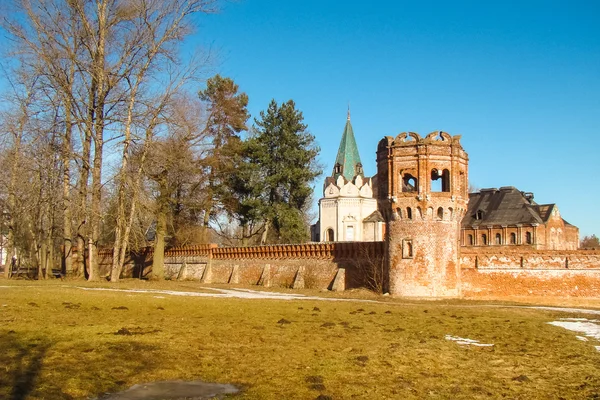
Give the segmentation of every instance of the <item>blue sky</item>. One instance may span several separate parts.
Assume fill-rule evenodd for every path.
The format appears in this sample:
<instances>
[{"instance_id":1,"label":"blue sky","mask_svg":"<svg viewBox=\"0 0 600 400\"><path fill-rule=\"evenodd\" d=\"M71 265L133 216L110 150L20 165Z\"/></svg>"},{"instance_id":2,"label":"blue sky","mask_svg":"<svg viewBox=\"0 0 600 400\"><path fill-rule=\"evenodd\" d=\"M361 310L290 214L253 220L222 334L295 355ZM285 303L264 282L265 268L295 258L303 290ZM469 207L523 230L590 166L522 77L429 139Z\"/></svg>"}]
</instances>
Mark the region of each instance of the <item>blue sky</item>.
<instances>
[{"instance_id":1,"label":"blue sky","mask_svg":"<svg viewBox=\"0 0 600 400\"><path fill-rule=\"evenodd\" d=\"M189 46L208 46L218 55L214 70L235 80L250 97L249 108L253 116L265 109L272 98L280 102L293 98L321 149L321 160L328 175L331 171L345 122L347 106L350 102L353 126L366 174L375 175L375 152L378 141L385 136L394 136L404 131L414 131L423 135L439 129L462 137L462 143L470 157L470 182L479 188L509 186L534 193L537 203L557 203L564 219L580 227L580 235L600 234L600 214L597 206L600 195L600 1L422 1L376 1L247 0L227 3L219 14L199 18L198 32ZM316 199L322 194L319 180Z\"/></svg>"}]
</instances>

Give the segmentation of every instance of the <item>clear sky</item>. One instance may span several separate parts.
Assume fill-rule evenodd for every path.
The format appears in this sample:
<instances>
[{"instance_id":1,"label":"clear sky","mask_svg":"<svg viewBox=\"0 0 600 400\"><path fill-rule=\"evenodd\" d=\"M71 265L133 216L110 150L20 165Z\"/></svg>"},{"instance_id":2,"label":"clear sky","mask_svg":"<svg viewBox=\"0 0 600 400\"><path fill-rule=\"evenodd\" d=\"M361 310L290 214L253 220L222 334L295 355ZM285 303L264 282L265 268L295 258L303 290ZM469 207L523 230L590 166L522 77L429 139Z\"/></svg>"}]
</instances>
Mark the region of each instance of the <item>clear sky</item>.
<instances>
[{"instance_id":1,"label":"clear sky","mask_svg":"<svg viewBox=\"0 0 600 400\"><path fill-rule=\"evenodd\" d=\"M375 175L375 152L378 141L385 136L394 136L404 131L414 131L423 135L439 129L462 137L461 141L470 158L470 182L478 188L510 186L534 193L537 203L557 203L564 219L580 227L581 236L600 233L600 1L380 1L246 0L227 3L219 14L201 18L193 45L210 46L219 56L215 71L234 79L250 98L249 108L253 116L265 109L272 98L280 102L293 98L319 144L326 175L330 174L345 123L347 106L350 102L352 122L366 174ZM320 198L322 180L318 180L316 198Z\"/></svg>"}]
</instances>

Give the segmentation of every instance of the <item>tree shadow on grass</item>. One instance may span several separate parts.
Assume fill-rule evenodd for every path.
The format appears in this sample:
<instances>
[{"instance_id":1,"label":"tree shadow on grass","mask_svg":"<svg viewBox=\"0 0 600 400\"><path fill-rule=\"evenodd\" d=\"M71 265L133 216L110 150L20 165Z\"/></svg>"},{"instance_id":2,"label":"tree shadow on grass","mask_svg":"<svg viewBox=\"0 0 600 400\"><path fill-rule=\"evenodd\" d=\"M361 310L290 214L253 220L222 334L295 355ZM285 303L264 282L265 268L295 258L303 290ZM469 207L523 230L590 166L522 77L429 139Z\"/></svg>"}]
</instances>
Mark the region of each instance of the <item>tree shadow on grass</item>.
<instances>
[{"instance_id":1,"label":"tree shadow on grass","mask_svg":"<svg viewBox=\"0 0 600 400\"><path fill-rule=\"evenodd\" d=\"M5 371L0 376L0 397L12 400L24 400L34 391L43 366L43 361L49 349L54 343L44 338L25 338L21 336L13 331L8 332L0 332L0 347L3 351L0 354L0 363ZM72 398L60 392L60 397L64 399Z\"/></svg>"},{"instance_id":2,"label":"tree shadow on grass","mask_svg":"<svg viewBox=\"0 0 600 400\"><path fill-rule=\"evenodd\" d=\"M24 400L31 397L70 400L74 398L72 394L64 393L63 388L67 381L71 381L71 389L93 396L101 396L105 393L113 393L124 389L138 382L136 377L145 372L158 370L161 366L155 359L155 348L148 344L140 343L132 339L125 339L118 341L104 341L89 343L54 342L46 337L29 335L17 332L0 330L0 399L15 400Z\"/></svg>"}]
</instances>

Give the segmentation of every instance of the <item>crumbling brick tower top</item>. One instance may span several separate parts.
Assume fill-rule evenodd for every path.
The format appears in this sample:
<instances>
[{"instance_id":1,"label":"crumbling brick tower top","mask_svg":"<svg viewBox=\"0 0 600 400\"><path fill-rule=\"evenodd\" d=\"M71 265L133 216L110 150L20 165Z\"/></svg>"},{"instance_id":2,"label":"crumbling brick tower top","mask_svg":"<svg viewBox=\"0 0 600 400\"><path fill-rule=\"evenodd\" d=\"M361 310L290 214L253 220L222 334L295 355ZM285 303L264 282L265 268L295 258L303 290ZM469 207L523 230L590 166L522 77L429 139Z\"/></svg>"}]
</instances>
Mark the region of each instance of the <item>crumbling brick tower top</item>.
<instances>
[{"instance_id":1,"label":"crumbling brick tower top","mask_svg":"<svg viewBox=\"0 0 600 400\"><path fill-rule=\"evenodd\" d=\"M386 137L379 142L377 153L378 177L377 192L381 210L388 224L389 291L393 295L424 297L460 297L459 234L461 221L467 208L468 196L468 156L460 144L460 136L453 136L441 131L432 133L423 138L414 132L402 133L395 138Z\"/></svg>"}]
</instances>

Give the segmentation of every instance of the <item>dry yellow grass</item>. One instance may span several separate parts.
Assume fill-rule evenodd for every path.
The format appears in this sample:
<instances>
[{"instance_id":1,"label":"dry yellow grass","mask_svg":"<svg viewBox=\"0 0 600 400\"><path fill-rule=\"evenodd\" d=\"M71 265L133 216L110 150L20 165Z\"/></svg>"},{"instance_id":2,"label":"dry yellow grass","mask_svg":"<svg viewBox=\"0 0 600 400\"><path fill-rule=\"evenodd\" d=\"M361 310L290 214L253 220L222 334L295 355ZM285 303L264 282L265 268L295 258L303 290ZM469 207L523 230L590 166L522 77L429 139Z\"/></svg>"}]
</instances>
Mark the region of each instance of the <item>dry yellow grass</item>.
<instances>
[{"instance_id":1,"label":"dry yellow grass","mask_svg":"<svg viewBox=\"0 0 600 400\"><path fill-rule=\"evenodd\" d=\"M175 379L233 383L243 388L240 399L370 399L458 399L497 398L548 399L600 398L600 354L591 343L577 340L574 333L546 323L557 319L581 315L531 309L475 307L486 303L452 301L401 301L389 299L382 303L305 300L283 301L180 297L150 293L86 291L74 286L92 286L118 288L145 288L196 291L202 290L197 283L153 283L130 281L115 285L105 283L0 281L0 297L0 399L84 399L122 390L136 383ZM448 334L495 344L491 347L461 346L444 338ZM364 293L358 295L372 299L382 299Z\"/></svg>"}]
</instances>

